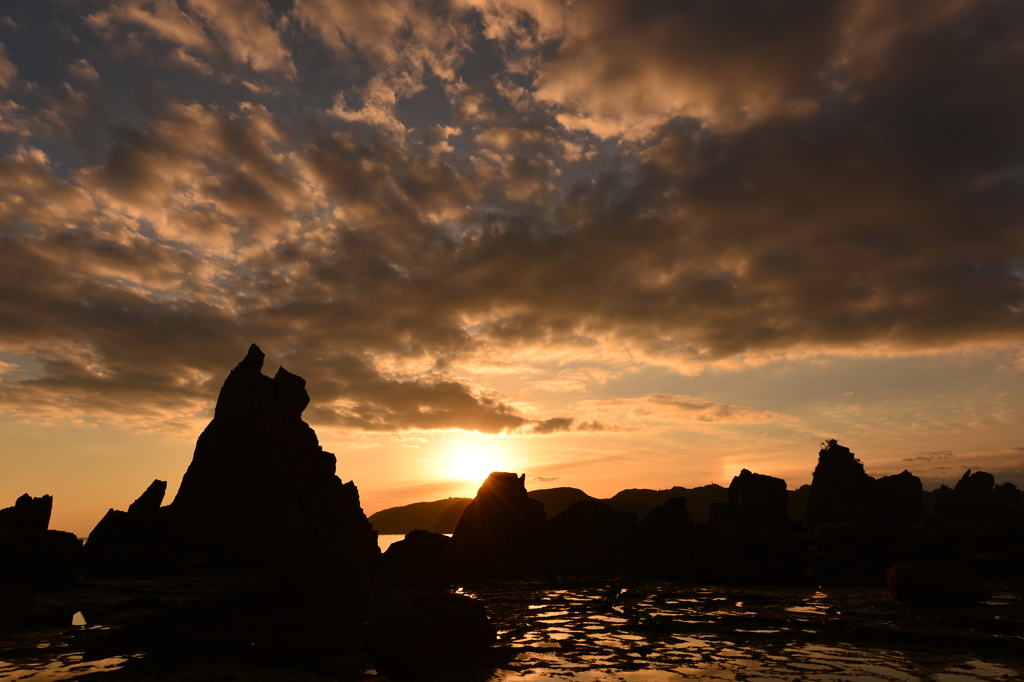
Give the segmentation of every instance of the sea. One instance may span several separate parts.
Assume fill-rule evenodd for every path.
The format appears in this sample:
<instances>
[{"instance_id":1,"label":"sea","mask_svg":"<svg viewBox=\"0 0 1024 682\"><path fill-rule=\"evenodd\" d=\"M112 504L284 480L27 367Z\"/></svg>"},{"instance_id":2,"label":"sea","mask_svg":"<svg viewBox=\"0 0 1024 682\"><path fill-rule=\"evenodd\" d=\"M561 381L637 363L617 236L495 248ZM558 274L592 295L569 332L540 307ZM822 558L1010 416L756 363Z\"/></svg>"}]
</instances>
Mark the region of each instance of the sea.
<instances>
[{"instance_id":1,"label":"sea","mask_svg":"<svg viewBox=\"0 0 1024 682\"><path fill-rule=\"evenodd\" d=\"M692 585L670 580L630 580L614 577L552 577L544 579L487 581L456 586L460 592L483 599L498 631L498 642L485 660L426 676L428 682L681 682L690 680L748 682L1012 682L1024 680L1024 607L1019 593L994 586L992 600L966 609L912 610L895 603L884 588L776 587L770 588ZM0 681L82 680L92 682L122 682L155 679L143 660L120 657L85 663L74 645L74 635L91 626L78 614L66 625L0 632ZM311 682L335 679L321 670L307 670L302 662L206 661L161 671L157 677L164 680L236 682ZM383 681L367 662L355 679ZM403 537L379 536L382 549Z\"/></svg>"}]
</instances>

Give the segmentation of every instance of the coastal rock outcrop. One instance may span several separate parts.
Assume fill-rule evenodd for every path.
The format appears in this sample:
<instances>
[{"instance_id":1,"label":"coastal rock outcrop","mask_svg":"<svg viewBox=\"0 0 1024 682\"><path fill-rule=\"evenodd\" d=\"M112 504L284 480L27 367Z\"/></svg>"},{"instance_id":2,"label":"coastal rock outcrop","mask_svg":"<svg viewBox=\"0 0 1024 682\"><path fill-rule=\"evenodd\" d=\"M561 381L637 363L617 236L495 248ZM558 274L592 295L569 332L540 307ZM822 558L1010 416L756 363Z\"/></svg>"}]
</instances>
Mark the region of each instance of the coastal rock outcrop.
<instances>
[{"instance_id":1,"label":"coastal rock outcrop","mask_svg":"<svg viewBox=\"0 0 1024 682\"><path fill-rule=\"evenodd\" d=\"M26 493L19 497L12 507L0 509L0 533L39 533L47 531L52 510L52 496L44 495L36 499Z\"/></svg>"},{"instance_id":2,"label":"coastal rock outcrop","mask_svg":"<svg viewBox=\"0 0 1024 682\"><path fill-rule=\"evenodd\" d=\"M923 504L921 480L906 470L897 475L875 479L866 473L862 464L849 449L832 440L823 444L813 476L812 485L805 518L805 526L809 532L826 524L846 524L854 522L869 522L884 528L897 529L915 525L928 516Z\"/></svg>"},{"instance_id":3,"label":"coastal rock outcrop","mask_svg":"<svg viewBox=\"0 0 1024 682\"><path fill-rule=\"evenodd\" d=\"M543 504L529 497L525 487L525 475L503 472L492 472L480 487L474 500L466 507L452 538L452 567L458 575L495 575L529 572L538 569L547 525Z\"/></svg>"},{"instance_id":4,"label":"coastal rock outcrop","mask_svg":"<svg viewBox=\"0 0 1024 682\"><path fill-rule=\"evenodd\" d=\"M300 418L309 401L304 380L281 367L272 379L261 372L265 354L253 343L244 359L230 372L221 389L212 421L199 437L192 460L171 505L160 507L166 485L157 481L125 512L109 511L90 537L90 567L101 573L113 566L134 566L133 571L144 572L175 567L168 564L260 565L274 556L343 544L363 555L379 555L375 533L361 509L358 491L353 482L343 483L335 474L336 456L323 450L313 429Z\"/></svg>"},{"instance_id":5,"label":"coastal rock outcrop","mask_svg":"<svg viewBox=\"0 0 1024 682\"><path fill-rule=\"evenodd\" d=\"M110 509L89 535L84 548L84 572L91 576L126 576L144 574L158 570L172 560L166 540L166 519L167 509L161 507L167 485L165 481L155 480L139 498L125 511Z\"/></svg>"},{"instance_id":6,"label":"coastal rock outcrop","mask_svg":"<svg viewBox=\"0 0 1024 682\"><path fill-rule=\"evenodd\" d=\"M813 474L812 487L805 518L805 525L809 530L825 524L843 524L866 518L866 504L871 477L866 474L862 464L849 449L840 445L834 439L824 442L819 454L818 462Z\"/></svg>"},{"instance_id":7,"label":"coastal rock outcrop","mask_svg":"<svg viewBox=\"0 0 1024 682\"><path fill-rule=\"evenodd\" d=\"M199 437L193 458L170 509L169 530L175 541L206 557L243 557L264 555L268 549L285 550L342 543L361 553L377 554L376 534L361 509L358 492L354 482L344 483L335 475L336 457L320 447L316 434L300 417L309 402L304 380L281 367L272 379L261 373L264 353L253 343L246 356L228 376L220 392L213 420Z\"/></svg>"},{"instance_id":8,"label":"coastal rock outcrop","mask_svg":"<svg viewBox=\"0 0 1024 682\"><path fill-rule=\"evenodd\" d=\"M26 493L18 498L12 507L0 509L0 579L25 583L36 589L50 589L64 586L77 578L81 571L82 555L82 542L72 533L48 529L52 506L52 497L47 494L36 499Z\"/></svg>"},{"instance_id":9,"label":"coastal rock outcrop","mask_svg":"<svg viewBox=\"0 0 1024 682\"><path fill-rule=\"evenodd\" d=\"M737 508L738 522L771 528L783 528L789 525L787 485L783 479L755 473L743 468L738 476L734 477L729 487L729 504Z\"/></svg>"}]
</instances>

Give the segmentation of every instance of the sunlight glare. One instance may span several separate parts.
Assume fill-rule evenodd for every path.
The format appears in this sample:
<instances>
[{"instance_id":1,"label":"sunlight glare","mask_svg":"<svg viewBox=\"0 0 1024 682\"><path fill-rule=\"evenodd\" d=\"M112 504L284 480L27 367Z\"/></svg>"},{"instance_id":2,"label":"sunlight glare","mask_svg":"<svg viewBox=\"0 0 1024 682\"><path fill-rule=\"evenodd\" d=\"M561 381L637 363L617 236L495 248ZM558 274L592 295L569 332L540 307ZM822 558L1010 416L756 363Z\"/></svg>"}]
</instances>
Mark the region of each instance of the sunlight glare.
<instances>
[{"instance_id":1,"label":"sunlight glare","mask_svg":"<svg viewBox=\"0 0 1024 682\"><path fill-rule=\"evenodd\" d=\"M463 444L457 451L453 453L449 461L449 472L453 477L476 483L482 483L492 471L503 471L503 460L489 443L473 442Z\"/></svg>"}]
</instances>

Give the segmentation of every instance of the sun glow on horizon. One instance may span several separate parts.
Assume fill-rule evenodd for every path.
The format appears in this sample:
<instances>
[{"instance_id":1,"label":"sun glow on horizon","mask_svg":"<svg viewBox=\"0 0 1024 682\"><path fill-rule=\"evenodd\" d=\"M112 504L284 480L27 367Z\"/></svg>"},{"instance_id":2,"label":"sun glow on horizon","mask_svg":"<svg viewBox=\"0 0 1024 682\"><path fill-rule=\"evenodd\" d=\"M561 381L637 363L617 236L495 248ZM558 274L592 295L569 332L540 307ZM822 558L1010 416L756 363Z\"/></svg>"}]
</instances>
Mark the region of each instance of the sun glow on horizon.
<instances>
[{"instance_id":1,"label":"sun glow on horizon","mask_svg":"<svg viewBox=\"0 0 1024 682\"><path fill-rule=\"evenodd\" d=\"M498 471L506 471L508 464L505 457L491 443L481 440L474 440L469 442L461 443L451 453L445 462L447 473L452 477L476 484L482 483L491 472Z\"/></svg>"}]
</instances>

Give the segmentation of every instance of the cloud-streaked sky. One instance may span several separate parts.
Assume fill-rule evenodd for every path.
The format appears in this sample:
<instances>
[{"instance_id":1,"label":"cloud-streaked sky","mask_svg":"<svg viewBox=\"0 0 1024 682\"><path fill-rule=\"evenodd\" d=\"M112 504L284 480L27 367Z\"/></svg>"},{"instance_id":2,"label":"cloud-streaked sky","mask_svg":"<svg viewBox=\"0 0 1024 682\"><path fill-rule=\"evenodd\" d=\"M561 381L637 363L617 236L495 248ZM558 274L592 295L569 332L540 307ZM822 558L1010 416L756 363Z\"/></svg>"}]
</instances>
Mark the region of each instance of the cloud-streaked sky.
<instances>
[{"instance_id":1,"label":"cloud-streaked sky","mask_svg":"<svg viewBox=\"0 0 1024 682\"><path fill-rule=\"evenodd\" d=\"M43 0L0 9L0 489L0 507L24 492L55 495L54 525L85 534L111 505L122 509L155 478L169 479L172 496L223 379L253 341L263 347L271 374L279 364L306 378L312 401L305 414L346 480L356 480L366 510L472 492L471 462L527 473L534 488L569 485L607 496L622 488L725 483L743 467L786 478L791 487L808 482L820 440L837 437L878 476L910 468L931 488L975 466L1024 484L1024 5L1017 0L681 1L433 0Z\"/></svg>"}]
</instances>

